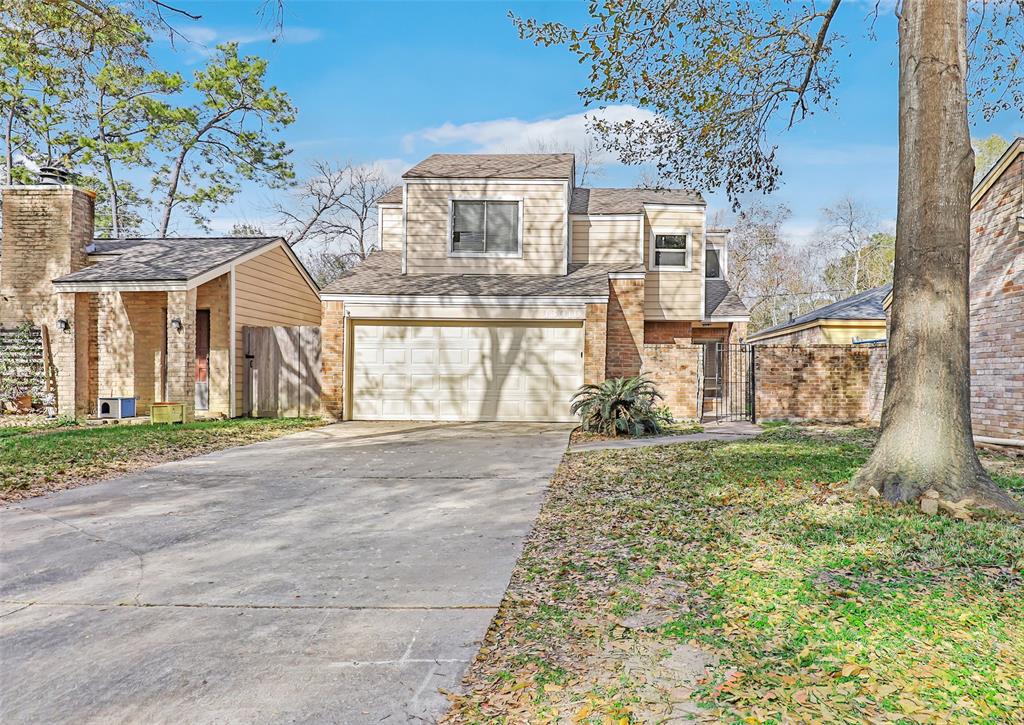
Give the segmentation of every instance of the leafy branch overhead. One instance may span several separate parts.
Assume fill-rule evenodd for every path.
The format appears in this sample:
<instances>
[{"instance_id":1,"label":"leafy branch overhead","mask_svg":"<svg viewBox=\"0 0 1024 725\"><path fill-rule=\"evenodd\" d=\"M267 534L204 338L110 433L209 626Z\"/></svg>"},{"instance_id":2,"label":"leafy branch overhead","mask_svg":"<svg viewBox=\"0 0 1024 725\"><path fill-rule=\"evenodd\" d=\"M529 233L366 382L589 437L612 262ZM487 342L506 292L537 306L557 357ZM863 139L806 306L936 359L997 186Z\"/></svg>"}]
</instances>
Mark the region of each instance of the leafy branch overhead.
<instances>
[{"instance_id":1,"label":"leafy branch overhead","mask_svg":"<svg viewBox=\"0 0 1024 725\"><path fill-rule=\"evenodd\" d=\"M173 210L180 205L198 226L205 226L205 213L228 201L238 192L240 181L258 181L273 188L283 188L294 176L287 145L273 136L295 120L296 110L285 93L264 83L267 61L255 56L239 57L237 43L219 45L216 54L206 67L196 72L193 87L201 99L192 105L172 109L161 119L163 127L159 145L169 156L153 178L153 188L159 195L160 216L158 234L167 235Z\"/></svg>"},{"instance_id":2,"label":"leafy branch overhead","mask_svg":"<svg viewBox=\"0 0 1024 725\"><path fill-rule=\"evenodd\" d=\"M145 210L156 211L155 231L163 237L173 230L176 211L203 228L210 212L232 199L246 180L276 188L287 185L293 177L288 148L278 135L295 119L295 109L285 93L266 83L267 61L254 56L239 57L237 45L222 45L191 81L155 67L149 53L153 41L148 31L172 28L161 14L175 10L172 5L139 0L122 5L105 0L56 0L50 3L14 0L0 7L0 117L4 136L3 183L30 181L35 166L58 165L71 169L76 182L98 188L97 231L118 236L138 232ZM153 171L148 195L132 183L139 170Z\"/></svg>"},{"instance_id":3,"label":"leafy branch overhead","mask_svg":"<svg viewBox=\"0 0 1024 725\"><path fill-rule=\"evenodd\" d=\"M627 164L654 163L663 180L693 188L725 190L734 204L745 191L774 192L782 174L770 136L832 107L838 79L836 52L845 42L834 26L841 0L768 3L755 0L591 0L588 22L577 27L509 14L521 37L542 46L563 45L590 71L579 96L589 105L629 103L654 112L655 117L620 121L596 120L593 125L605 147ZM988 117L1001 110L1024 107L1024 91L1019 83L1024 70L1024 0L971 3L971 92L975 111ZM877 13L858 7L850 11L870 21Z\"/></svg>"}]
</instances>

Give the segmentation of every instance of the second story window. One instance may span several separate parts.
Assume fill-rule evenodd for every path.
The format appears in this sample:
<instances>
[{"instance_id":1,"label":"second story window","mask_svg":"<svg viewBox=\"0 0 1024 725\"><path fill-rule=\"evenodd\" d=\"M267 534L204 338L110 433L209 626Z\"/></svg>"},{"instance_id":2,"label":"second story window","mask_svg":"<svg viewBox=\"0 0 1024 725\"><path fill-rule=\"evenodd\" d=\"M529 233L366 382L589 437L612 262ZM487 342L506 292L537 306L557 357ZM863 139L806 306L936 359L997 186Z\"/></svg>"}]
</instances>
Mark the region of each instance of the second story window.
<instances>
[{"instance_id":1,"label":"second story window","mask_svg":"<svg viewBox=\"0 0 1024 725\"><path fill-rule=\"evenodd\" d=\"M520 201L484 201L452 200L451 253L458 255L462 254L469 255L491 254L507 256L515 256L519 254L520 248L519 226L520 222Z\"/></svg>"},{"instance_id":2,"label":"second story window","mask_svg":"<svg viewBox=\"0 0 1024 725\"><path fill-rule=\"evenodd\" d=\"M705 277L711 279L723 279L720 250L708 247L705 252Z\"/></svg>"},{"instance_id":3,"label":"second story window","mask_svg":"<svg viewBox=\"0 0 1024 725\"><path fill-rule=\"evenodd\" d=\"M690 270L690 235L685 233L675 234L666 234L654 233L652 254L654 268L677 270Z\"/></svg>"}]
</instances>

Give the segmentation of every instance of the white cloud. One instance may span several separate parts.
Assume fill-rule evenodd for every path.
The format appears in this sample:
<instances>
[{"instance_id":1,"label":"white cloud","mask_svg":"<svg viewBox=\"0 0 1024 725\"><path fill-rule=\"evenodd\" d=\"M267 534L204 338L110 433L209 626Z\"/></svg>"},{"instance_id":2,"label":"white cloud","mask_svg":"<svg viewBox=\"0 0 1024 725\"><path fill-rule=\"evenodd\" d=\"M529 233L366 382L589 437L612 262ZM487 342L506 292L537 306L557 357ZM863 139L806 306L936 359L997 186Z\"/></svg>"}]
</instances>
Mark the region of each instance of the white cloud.
<instances>
[{"instance_id":1,"label":"white cloud","mask_svg":"<svg viewBox=\"0 0 1024 725\"><path fill-rule=\"evenodd\" d=\"M567 150L585 145L588 137L588 122L598 118L611 121L646 120L656 117L652 112L629 105L618 105L599 110L571 114L561 117L528 121L516 117L458 124L448 123L407 134L403 139L403 146L408 153L421 146L455 147L480 153L510 153L563 148ZM615 161L614 156L602 151L599 161Z\"/></svg>"},{"instance_id":2,"label":"white cloud","mask_svg":"<svg viewBox=\"0 0 1024 725\"><path fill-rule=\"evenodd\" d=\"M213 54L218 44L229 42L236 42L241 46L271 42L294 45L314 42L322 38L322 31L316 28L300 26L285 26L279 36L274 29L217 29L207 25L183 26L179 31L188 43L187 48L193 55L193 60L197 57L208 57Z\"/></svg>"}]
</instances>

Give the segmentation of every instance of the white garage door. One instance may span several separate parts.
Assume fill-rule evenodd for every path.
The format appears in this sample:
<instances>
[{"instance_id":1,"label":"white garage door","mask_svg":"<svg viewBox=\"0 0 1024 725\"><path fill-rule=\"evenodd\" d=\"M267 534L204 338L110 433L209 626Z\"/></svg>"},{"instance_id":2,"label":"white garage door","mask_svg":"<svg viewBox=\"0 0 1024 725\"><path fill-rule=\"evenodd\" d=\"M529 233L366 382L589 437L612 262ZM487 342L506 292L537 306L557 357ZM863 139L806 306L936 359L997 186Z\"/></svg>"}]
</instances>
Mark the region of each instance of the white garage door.
<instances>
[{"instance_id":1,"label":"white garage door","mask_svg":"<svg viewBox=\"0 0 1024 725\"><path fill-rule=\"evenodd\" d=\"M583 329L580 323L529 326L515 323L450 323L420 325L371 323L354 325L352 418L366 420L467 420L570 421L569 400L583 380Z\"/></svg>"}]
</instances>

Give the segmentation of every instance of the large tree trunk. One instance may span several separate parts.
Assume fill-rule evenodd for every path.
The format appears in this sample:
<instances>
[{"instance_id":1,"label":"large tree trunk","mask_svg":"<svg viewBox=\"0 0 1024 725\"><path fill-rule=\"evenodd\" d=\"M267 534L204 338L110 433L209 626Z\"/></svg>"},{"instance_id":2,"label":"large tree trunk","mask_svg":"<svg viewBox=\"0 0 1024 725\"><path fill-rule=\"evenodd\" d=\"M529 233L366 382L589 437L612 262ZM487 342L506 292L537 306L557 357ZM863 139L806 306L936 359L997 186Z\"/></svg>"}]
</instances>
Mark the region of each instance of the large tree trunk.
<instances>
[{"instance_id":1,"label":"large tree trunk","mask_svg":"<svg viewBox=\"0 0 1024 725\"><path fill-rule=\"evenodd\" d=\"M968 127L966 87L966 0L905 0L899 22L900 69L899 78L900 137L896 255L888 366L881 435L872 456L855 478L855 485L874 487L891 502L912 501L929 489L936 489L943 499L954 501L972 498L979 504L1020 511L1021 507L991 481L980 464L973 443L970 410L970 368L968 310L968 275L970 199L974 162Z\"/></svg>"}]
</instances>

